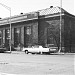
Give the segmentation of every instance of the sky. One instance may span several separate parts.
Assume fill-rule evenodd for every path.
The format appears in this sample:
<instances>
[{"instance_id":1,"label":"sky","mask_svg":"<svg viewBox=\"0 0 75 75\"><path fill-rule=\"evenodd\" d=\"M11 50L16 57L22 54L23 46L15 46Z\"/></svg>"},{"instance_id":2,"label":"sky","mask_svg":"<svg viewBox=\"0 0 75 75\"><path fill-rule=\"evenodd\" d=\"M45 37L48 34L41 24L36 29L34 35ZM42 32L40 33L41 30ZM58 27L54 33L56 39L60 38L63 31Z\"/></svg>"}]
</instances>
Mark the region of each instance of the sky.
<instances>
[{"instance_id":1,"label":"sky","mask_svg":"<svg viewBox=\"0 0 75 75\"><path fill-rule=\"evenodd\" d=\"M0 3L1 3L7 6L7 7L5 7L0 4L0 16L2 18L10 17L10 11L6 8L8 7L11 8L11 16L20 15L20 13L26 13L35 11L48 8L51 6L56 7L56 6L60 6L60 2L61 0L0 0ZM62 7L64 9L70 13L74 15L75 15L75 0L62 0Z\"/></svg>"}]
</instances>

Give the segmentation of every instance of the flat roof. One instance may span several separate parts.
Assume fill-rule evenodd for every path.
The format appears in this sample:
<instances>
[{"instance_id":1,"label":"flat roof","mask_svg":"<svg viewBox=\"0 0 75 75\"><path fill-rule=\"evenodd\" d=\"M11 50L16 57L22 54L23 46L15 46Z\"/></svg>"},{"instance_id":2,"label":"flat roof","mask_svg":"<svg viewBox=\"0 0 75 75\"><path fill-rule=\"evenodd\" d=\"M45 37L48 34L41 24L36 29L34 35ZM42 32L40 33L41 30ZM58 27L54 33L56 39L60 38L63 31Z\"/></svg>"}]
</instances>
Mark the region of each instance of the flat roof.
<instances>
[{"instance_id":1,"label":"flat roof","mask_svg":"<svg viewBox=\"0 0 75 75\"><path fill-rule=\"evenodd\" d=\"M13 23L25 21L31 20L38 19L38 16L42 16L45 15L43 16L50 15L54 15L54 14L62 12L63 14L64 12L68 13L68 12L64 10L64 9L57 6L58 7L53 7L40 10L32 12L22 14L13 16L11 16L11 23ZM9 24L10 20L10 17L8 17L6 18L0 19L0 25L2 25Z\"/></svg>"}]
</instances>

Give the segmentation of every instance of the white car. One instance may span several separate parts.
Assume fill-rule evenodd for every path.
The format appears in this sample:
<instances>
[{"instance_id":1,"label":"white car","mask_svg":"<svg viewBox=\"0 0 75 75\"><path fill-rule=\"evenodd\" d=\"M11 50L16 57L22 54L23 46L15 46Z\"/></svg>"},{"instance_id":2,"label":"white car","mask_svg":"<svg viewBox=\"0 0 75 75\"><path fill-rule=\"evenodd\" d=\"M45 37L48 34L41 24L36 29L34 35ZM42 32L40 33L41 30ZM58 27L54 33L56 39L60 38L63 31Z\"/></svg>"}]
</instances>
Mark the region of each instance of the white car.
<instances>
[{"instance_id":1,"label":"white car","mask_svg":"<svg viewBox=\"0 0 75 75\"><path fill-rule=\"evenodd\" d=\"M23 48L22 52L23 50L26 54L31 53L41 53L39 54L46 53L50 53L50 49L48 48L44 48L41 46L33 46L30 48Z\"/></svg>"}]
</instances>

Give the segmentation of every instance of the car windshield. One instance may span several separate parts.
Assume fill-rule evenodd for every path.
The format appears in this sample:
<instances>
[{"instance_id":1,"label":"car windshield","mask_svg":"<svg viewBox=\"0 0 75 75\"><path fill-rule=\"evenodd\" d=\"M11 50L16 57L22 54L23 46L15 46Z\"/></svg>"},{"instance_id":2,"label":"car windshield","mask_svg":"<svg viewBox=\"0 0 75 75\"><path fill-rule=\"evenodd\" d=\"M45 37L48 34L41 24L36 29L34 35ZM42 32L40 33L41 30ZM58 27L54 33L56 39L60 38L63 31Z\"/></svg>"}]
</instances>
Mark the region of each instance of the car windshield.
<instances>
[{"instance_id":1,"label":"car windshield","mask_svg":"<svg viewBox=\"0 0 75 75\"><path fill-rule=\"evenodd\" d=\"M32 46L32 48L39 48L39 46Z\"/></svg>"},{"instance_id":2,"label":"car windshield","mask_svg":"<svg viewBox=\"0 0 75 75\"><path fill-rule=\"evenodd\" d=\"M42 48L42 46L36 45L34 46L31 47L33 48Z\"/></svg>"}]
</instances>

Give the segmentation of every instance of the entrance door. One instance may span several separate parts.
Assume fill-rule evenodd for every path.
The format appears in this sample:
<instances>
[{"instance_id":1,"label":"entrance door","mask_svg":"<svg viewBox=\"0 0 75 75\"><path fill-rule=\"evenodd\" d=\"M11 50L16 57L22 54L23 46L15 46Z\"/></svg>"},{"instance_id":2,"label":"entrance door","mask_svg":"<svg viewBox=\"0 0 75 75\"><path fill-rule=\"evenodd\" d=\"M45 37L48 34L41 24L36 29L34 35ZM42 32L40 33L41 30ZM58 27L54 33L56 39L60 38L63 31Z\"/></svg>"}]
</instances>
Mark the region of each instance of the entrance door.
<instances>
[{"instance_id":1,"label":"entrance door","mask_svg":"<svg viewBox=\"0 0 75 75\"><path fill-rule=\"evenodd\" d=\"M14 28L14 47L18 47L20 43L20 28Z\"/></svg>"}]
</instances>

